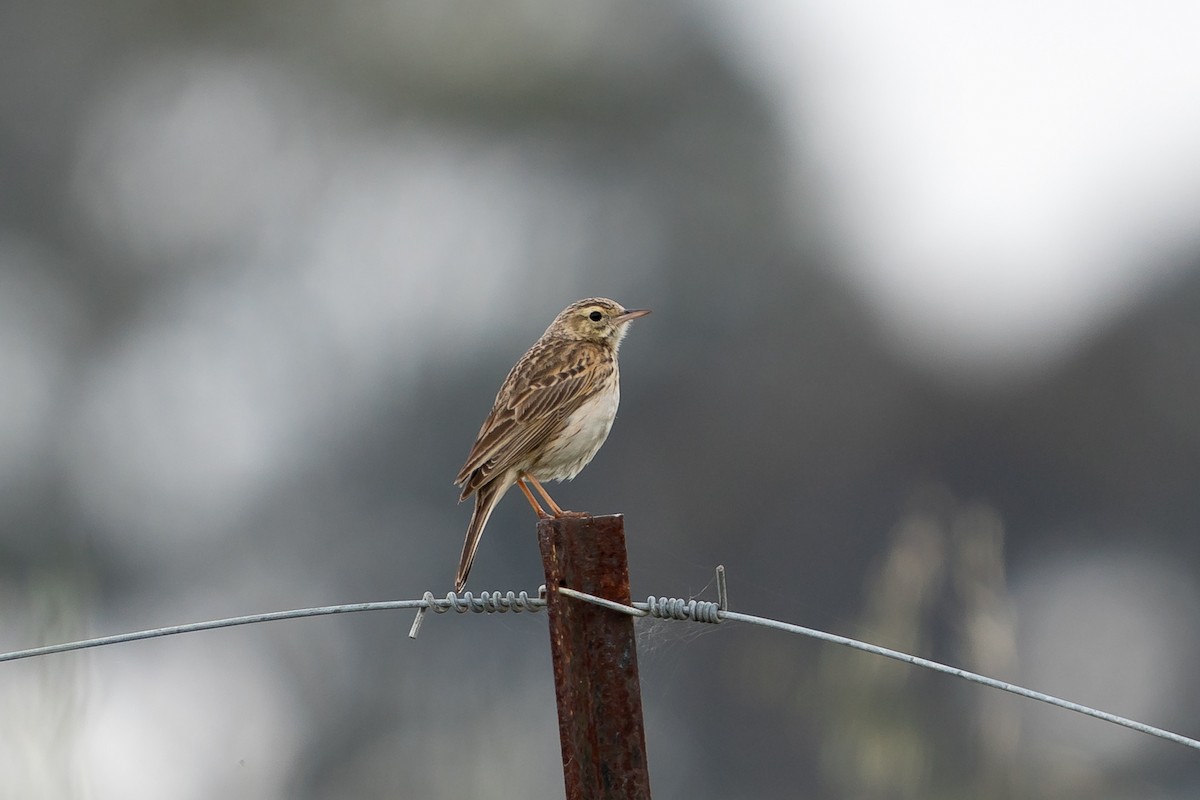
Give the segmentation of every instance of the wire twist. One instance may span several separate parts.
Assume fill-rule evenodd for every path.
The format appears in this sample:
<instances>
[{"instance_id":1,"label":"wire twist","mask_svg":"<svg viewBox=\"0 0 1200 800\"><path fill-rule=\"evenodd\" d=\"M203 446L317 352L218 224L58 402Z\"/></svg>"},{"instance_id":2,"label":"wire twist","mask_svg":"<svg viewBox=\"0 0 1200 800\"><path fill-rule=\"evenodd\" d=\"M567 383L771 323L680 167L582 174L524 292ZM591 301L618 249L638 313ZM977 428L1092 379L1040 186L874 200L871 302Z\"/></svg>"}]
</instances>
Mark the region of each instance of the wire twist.
<instances>
[{"instance_id":1,"label":"wire twist","mask_svg":"<svg viewBox=\"0 0 1200 800\"><path fill-rule=\"evenodd\" d=\"M430 590L424 593L423 598L426 604L425 608L440 614L453 610L459 613L498 613L527 611L533 613L543 610L547 602L539 597L530 597L527 591L516 593L511 590L505 593L483 591L477 598L472 592L468 591L460 595L453 591L447 592L444 598L436 598Z\"/></svg>"},{"instance_id":2,"label":"wire twist","mask_svg":"<svg viewBox=\"0 0 1200 800\"><path fill-rule=\"evenodd\" d=\"M468 591L460 595L453 591L447 592L444 598L438 598L430 591L425 592L409 633L409 637L415 639L419 632L427 612L432 609L435 613L440 614L453 610L460 614L470 612L479 613L536 612L546 608L543 586L538 597L530 597L527 591L516 593L511 590L505 593L483 591L477 598L472 592Z\"/></svg>"},{"instance_id":3,"label":"wire twist","mask_svg":"<svg viewBox=\"0 0 1200 800\"><path fill-rule=\"evenodd\" d=\"M634 604L638 608L646 612L650 616L663 619L670 619L683 621L690 620L697 622L715 624L721 622L720 607L718 603L706 601L688 600L680 598L657 597L650 595L645 604Z\"/></svg>"}]
</instances>

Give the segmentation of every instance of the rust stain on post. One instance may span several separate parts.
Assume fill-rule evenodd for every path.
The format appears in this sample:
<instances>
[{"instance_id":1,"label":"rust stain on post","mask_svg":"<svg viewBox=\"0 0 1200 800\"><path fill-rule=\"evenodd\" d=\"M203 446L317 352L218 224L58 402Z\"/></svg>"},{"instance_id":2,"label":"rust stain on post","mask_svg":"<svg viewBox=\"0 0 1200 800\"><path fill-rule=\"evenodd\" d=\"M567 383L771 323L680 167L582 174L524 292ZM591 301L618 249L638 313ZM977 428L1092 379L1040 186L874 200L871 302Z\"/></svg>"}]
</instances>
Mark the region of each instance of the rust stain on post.
<instances>
[{"instance_id":1,"label":"rust stain on post","mask_svg":"<svg viewBox=\"0 0 1200 800\"><path fill-rule=\"evenodd\" d=\"M555 589L562 585L627 605L631 600L622 515L601 516L571 515L538 522L538 535L546 576L549 623L567 800L626 799L649 800L650 795L633 619L626 615L558 594Z\"/></svg>"}]
</instances>

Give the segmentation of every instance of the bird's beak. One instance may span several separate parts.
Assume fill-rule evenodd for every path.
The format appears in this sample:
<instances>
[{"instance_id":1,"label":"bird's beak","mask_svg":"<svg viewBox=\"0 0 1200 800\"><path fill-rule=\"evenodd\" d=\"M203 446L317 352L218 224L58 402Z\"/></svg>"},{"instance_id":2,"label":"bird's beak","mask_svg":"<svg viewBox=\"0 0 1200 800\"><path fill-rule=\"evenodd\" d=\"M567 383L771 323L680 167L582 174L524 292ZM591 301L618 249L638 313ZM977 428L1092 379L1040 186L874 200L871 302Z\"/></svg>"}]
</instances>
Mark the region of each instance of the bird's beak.
<instances>
[{"instance_id":1,"label":"bird's beak","mask_svg":"<svg viewBox=\"0 0 1200 800\"><path fill-rule=\"evenodd\" d=\"M627 310L613 319L613 322L618 324L627 322L637 318L642 317L651 313L651 309L637 309L633 310Z\"/></svg>"}]
</instances>

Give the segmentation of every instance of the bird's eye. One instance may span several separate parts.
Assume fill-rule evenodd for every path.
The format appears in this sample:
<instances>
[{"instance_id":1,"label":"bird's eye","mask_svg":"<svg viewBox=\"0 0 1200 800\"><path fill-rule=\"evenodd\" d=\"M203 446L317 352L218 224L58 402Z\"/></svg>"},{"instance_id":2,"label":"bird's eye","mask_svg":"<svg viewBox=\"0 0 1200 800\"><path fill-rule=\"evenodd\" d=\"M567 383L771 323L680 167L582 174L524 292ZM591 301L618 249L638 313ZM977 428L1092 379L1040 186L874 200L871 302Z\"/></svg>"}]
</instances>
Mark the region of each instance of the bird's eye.
<instances>
[{"instance_id":1,"label":"bird's eye","mask_svg":"<svg viewBox=\"0 0 1200 800\"><path fill-rule=\"evenodd\" d=\"M593 310L589 315L589 319L595 322L599 322L603 317L602 313L597 310Z\"/></svg>"}]
</instances>

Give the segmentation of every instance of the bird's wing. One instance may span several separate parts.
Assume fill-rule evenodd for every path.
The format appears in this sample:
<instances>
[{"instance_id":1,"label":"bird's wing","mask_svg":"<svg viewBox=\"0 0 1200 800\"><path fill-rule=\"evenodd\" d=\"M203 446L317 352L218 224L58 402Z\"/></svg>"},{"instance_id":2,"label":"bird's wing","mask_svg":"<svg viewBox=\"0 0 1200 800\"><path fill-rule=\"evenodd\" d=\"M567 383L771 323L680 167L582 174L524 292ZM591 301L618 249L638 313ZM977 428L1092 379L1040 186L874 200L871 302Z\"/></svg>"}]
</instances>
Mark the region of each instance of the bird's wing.
<instances>
[{"instance_id":1,"label":"bird's wing","mask_svg":"<svg viewBox=\"0 0 1200 800\"><path fill-rule=\"evenodd\" d=\"M604 350L591 342L537 344L514 367L502 385L492 411L482 425L477 441L454 482L463 486L462 498L466 497L496 474L500 474L518 464L556 432L570 413L578 408L611 375L612 365L607 363Z\"/></svg>"}]
</instances>

